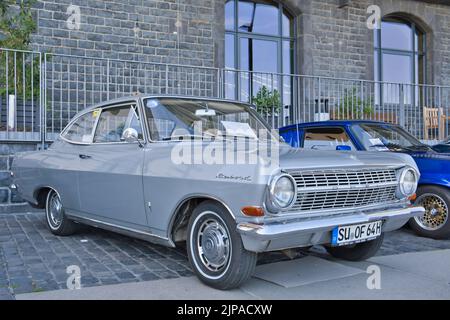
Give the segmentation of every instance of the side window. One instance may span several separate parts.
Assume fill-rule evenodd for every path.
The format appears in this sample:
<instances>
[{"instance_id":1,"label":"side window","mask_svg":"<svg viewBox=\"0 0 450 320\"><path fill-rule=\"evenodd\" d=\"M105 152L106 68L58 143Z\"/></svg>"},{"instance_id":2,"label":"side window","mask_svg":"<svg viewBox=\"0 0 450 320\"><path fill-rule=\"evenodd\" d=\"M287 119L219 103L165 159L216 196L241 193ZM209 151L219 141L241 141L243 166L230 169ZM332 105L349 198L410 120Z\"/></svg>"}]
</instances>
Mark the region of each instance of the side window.
<instances>
[{"instance_id":1,"label":"side window","mask_svg":"<svg viewBox=\"0 0 450 320\"><path fill-rule=\"evenodd\" d=\"M68 128L64 130L62 136L66 139L72 142L83 143L92 143L93 131L98 115L101 112L97 109L90 112L86 113L82 115L71 124Z\"/></svg>"},{"instance_id":2,"label":"side window","mask_svg":"<svg viewBox=\"0 0 450 320\"><path fill-rule=\"evenodd\" d=\"M350 146L352 150L356 150L355 146L354 146L349 137L343 128L336 127L334 128L309 128L305 129L304 134L304 142L303 147L308 149L327 150L336 150L336 146L343 145Z\"/></svg>"},{"instance_id":3,"label":"side window","mask_svg":"<svg viewBox=\"0 0 450 320\"><path fill-rule=\"evenodd\" d=\"M142 128L141 126L137 108L135 105L126 105L122 106L109 108L104 109L101 113L95 133L93 141L95 143L107 143L124 141L122 135L125 129L133 127L138 133L139 140L143 138Z\"/></svg>"}]
</instances>

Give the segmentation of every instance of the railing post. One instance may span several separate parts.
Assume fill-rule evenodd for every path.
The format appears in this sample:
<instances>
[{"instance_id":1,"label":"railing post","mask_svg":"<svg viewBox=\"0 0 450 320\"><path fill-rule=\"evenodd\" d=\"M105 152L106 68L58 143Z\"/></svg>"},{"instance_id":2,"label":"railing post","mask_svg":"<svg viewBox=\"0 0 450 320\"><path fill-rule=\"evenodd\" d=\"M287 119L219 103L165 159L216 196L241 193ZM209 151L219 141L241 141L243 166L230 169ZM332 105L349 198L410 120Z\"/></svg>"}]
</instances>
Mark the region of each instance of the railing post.
<instances>
[{"instance_id":1,"label":"railing post","mask_svg":"<svg viewBox=\"0 0 450 320\"><path fill-rule=\"evenodd\" d=\"M39 65L40 75L39 79L40 83L40 108L39 106L41 116L40 117L40 125L41 145L42 151L45 147L46 131L46 73L46 65L47 55L45 52L42 58L42 53L39 53Z\"/></svg>"},{"instance_id":2,"label":"railing post","mask_svg":"<svg viewBox=\"0 0 450 320\"><path fill-rule=\"evenodd\" d=\"M399 120L399 124L403 127L405 127L405 114L404 95L404 88L403 84L399 84L399 105L400 111Z\"/></svg>"},{"instance_id":3,"label":"railing post","mask_svg":"<svg viewBox=\"0 0 450 320\"><path fill-rule=\"evenodd\" d=\"M217 98L222 98L221 93L221 84L220 77L221 73L220 72L220 68L217 68Z\"/></svg>"},{"instance_id":4,"label":"railing post","mask_svg":"<svg viewBox=\"0 0 450 320\"><path fill-rule=\"evenodd\" d=\"M168 75L169 77L169 68L168 64L166 64L165 71L165 77L166 81L165 82L165 94L166 94L170 93L168 92L169 82Z\"/></svg>"},{"instance_id":5,"label":"railing post","mask_svg":"<svg viewBox=\"0 0 450 320\"><path fill-rule=\"evenodd\" d=\"M438 110L438 130L437 137L438 135L438 140L442 140L445 138L443 134L442 133L444 129L443 127L442 129L442 123L443 115L442 111L443 107L441 105L441 88L439 85L438 88L437 104Z\"/></svg>"},{"instance_id":6,"label":"railing post","mask_svg":"<svg viewBox=\"0 0 450 320\"><path fill-rule=\"evenodd\" d=\"M314 119L314 121L320 121L321 119L322 98L321 93L321 78L319 75L318 84L318 99L317 97L318 105L317 116L317 120Z\"/></svg>"},{"instance_id":7,"label":"railing post","mask_svg":"<svg viewBox=\"0 0 450 320\"><path fill-rule=\"evenodd\" d=\"M363 89L364 89L363 85L363 81L361 79L360 84L360 95L361 107L360 105L361 111L360 109L361 115L361 119L363 119L365 118L364 111L364 105L365 103L364 98L364 94Z\"/></svg>"},{"instance_id":8,"label":"railing post","mask_svg":"<svg viewBox=\"0 0 450 320\"><path fill-rule=\"evenodd\" d=\"M110 98L110 81L109 83L110 79L109 80L110 76L110 59L107 59L107 79L106 83L107 87L107 100L111 99Z\"/></svg>"}]
</instances>

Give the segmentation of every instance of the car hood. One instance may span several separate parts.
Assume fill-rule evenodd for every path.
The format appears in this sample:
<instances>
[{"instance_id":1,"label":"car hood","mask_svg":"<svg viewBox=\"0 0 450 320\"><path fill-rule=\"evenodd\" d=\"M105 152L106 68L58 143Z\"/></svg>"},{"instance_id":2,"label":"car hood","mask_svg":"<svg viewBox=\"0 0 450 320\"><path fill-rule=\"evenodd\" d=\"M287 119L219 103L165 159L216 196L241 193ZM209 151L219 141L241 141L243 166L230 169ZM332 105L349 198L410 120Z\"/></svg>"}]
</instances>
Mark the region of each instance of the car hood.
<instances>
[{"instance_id":1,"label":"car hood","mask_svg":"<svg viewBox=\"0 0 450 320\"><path fill-rule=\"evenodd\" d=\"M408 154L384 153L379 153L359 151L328 151L304 149L301 148L281 147L279 156L280 168L285 169L293 169L300 168L304 169L315 168L334 168L338 167L345 168L351 167L353 168L376 167L394 167L399 168L408 165L418 169L413 159Z\"/></svg>"}]
</instances>

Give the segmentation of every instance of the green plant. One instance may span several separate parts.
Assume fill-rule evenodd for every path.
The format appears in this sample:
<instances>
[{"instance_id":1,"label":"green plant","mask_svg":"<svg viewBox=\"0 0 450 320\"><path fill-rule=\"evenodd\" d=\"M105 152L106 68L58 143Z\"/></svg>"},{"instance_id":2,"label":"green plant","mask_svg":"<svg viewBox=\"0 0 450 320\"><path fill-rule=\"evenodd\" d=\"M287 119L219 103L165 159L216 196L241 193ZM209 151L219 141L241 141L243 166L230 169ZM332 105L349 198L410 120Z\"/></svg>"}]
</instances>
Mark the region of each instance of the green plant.
<instances>
[{"instance_id":1,"label":"green plant","mask_svg":"<svg viewBox=\"0 0 450 320\"><path fill-rule=\"evenodd\" d=\"M25 52L17 51L0 50L0 95L15 94L19 97L24 97L28 99L32 96L37 97L39 93L40 67L40 56L35 54ZM32 34L36 28L36 24L33 18L31 9L36 0L22 0L18 2L15 0L1 0L0 5L0 48L5 48L17 50L28 50Z\"/></svg>"},{"instance_id":2,"label":"green plant","mask_svg":"<svg viewBox=\"0 0 450 320\"><path fill-rule=\"evenodd\" d=\"M344 119L346 118L359 119L373 115L374 111L373 106L373 102L371 98L367 99L362 99L359 91L357 87L353 87L350 89L344 89L344 95L340 101L339 105L337 107L334 111L334 118Z\"/></svg>"},{"instance_id":3,"label":"green plant","mask_svg":"<svg viewBox=\"0 0 450 320\"><path fill-rule=\"evenodd\" d=\"M36 24L33 18L31 9L36 0L21 0L18 4L18 9L10 7L16 4L16 0L2 0L0 6L0 32L3 36L3 39L0 39L0 47L12 48L14 49L27 50L31 40L31 34L36 30Z\"/></svg>"},{"instance_id":4,"label":"green plant","mask_svg":"<svg viewBox=\"0 0 450 320\"><path fill-rule=\"evenodd\" d=\"M272 113L277 114L281 107L281 97L279 91L275 89L273 91L269 90L266 86L261 86L256 95L252 99L252 103L256 105L257 111L265 115L272 115Z\"/></svg>"}]
</instances>

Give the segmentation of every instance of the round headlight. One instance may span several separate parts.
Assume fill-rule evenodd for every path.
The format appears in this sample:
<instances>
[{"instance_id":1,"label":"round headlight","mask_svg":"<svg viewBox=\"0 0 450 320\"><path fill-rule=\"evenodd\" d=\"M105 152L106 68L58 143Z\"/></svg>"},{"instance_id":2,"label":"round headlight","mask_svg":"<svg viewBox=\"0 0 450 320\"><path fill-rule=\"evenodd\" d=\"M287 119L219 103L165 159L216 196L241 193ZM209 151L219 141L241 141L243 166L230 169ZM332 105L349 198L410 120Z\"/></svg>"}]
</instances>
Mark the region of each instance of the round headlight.
<instances>
[{"instance_id":1,"label":"round headlight","mask_svg":"<svg viewBox=\"0 0 450 320\"><path fill-rule=\"evenodd\" d=\"M281 210L286 209L293 205L295 201L296 197L296 184L294 179L289 175L285 174L281 174L273 179L270 185L269 196L269 204L273 210Z\"/></svg>"},{"instance_id":2,"label":"round headlight","mask_svg":"<svg viewBox=\"0 0 450 320\"><path fill-rule=\"evenodd\" d=\"M406 197L408 197L414 194L417 188L418 181L418 177L417 173L414 169L410 168L408 168L403 170L400 176L399 188L402 195Z\"/></svg>"}]
</instances>

